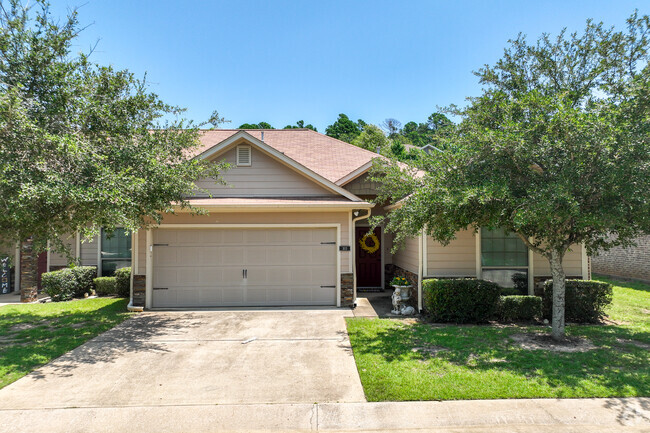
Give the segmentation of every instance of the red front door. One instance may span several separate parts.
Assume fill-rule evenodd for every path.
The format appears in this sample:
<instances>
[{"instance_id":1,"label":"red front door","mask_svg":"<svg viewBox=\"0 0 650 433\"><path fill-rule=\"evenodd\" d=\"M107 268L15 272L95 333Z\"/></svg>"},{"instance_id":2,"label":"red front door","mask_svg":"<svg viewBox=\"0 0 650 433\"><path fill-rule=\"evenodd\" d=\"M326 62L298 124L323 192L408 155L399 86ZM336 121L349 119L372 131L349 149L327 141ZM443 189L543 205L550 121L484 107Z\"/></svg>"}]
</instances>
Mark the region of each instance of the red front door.
<instances>
[{"instance_id":1,"label":"red front door","mask_svg":"<svg viewBox=\"0 0 650 433\"><path fill-rule=\"evenodd\" d=\"M377 228L373 231L374 236L367 236L369 229L368 227L357 227L355 236L356 254L357 288L381 288L382 276L381 255L382 251L381 238L381 228ZM361 242L365 243L365 248L361 246Z\"/></svg>"},{"instance_id":2,"label":"red front door","mask_svg":"<svg viewBox=\"0 0 650 433\"><path fill-rule=\"evenodd\" d=\"M41 275L46 272L47 272L47 252L43 252L38 255L38 268L37 287L40 292L41 289Z\"/></svg>"}]
</instances>

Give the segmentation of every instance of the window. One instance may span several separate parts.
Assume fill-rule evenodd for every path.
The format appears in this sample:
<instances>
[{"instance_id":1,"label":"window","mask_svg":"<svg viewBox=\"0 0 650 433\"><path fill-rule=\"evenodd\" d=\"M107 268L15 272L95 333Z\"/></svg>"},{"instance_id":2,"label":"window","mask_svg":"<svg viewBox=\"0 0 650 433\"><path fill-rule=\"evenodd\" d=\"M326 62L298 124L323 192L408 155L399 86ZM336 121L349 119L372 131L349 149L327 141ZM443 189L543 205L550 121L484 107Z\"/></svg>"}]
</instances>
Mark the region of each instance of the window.
<instances>
[{"instance_id":1,"label":"window","mask_svg":"<svg viewBox=\"0 0 650 433\"><path fill-rule=\"evenodd\" d=\"M514 285L512 278L514 274L528 274L528 248L516 234L507 232L503 229L490 230L481 229L481 253L482 275L483 279L489 280L505 287L513 287Z\"/></svg>"},{"instance_id":2,"label":"window","mask_svg":"<svg viewBox=\"0 0 650 433\"><path fill-rule=\"evenodd\" d=\"M237 166L251 166L252 162L251 146L241 145L237 147Z\"/></svg>"},{"instance_id":3,"label":"window","mask_svg":"<svg viewBox=\"0 0 650 433\"><path fill-rule=\"evenodd\" d=\"M101 237L101 276L110 276L114 275L115 271L123 267L127 267L131 265L131 232L124 229L117 229L113 232L107 232L102 228Z\"/></svg>"}]
</instances>

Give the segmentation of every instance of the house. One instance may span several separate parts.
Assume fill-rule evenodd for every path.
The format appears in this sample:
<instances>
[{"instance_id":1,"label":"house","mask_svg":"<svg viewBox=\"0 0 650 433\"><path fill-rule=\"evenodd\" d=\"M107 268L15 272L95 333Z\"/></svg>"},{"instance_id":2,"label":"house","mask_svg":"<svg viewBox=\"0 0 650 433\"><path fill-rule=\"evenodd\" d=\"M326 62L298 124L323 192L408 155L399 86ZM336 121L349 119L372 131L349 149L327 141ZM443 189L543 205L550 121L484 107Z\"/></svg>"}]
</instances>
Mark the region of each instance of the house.
<instances>
[{"instance_id":1,"label":"house","mask_svg":"<svg viewBox=\"0 0 650 433\"><path fill-rule=\"evenodd\" d=\"M484 277L509 285L514 272L527 273L531 292L535 283L551 276L547 260L528 250L517 237L499 231L459 232L456 240L444 247L425 236L409 239L399 251L392 255L392 237L379 227L369 234L368 216L389 214L391 206L376 206L369 201L376 196L377 187L367 175L377 154L307 129L287 130L210 130L201 132L201 147L192 157L231 163L231 168L222 174L227 185L215 184L212 180L200 179L196 184L210 193L198 191L189 201L209 211L208 215L195 215L183 210L165 216L160 226L131 234L122 230L112 234L103 233L91 242L81 242L78 235L66 239L81 264L97 266L99 275L110 273L118 267L130 264L133 269L132 304L146 308L315 305L350 306L356 302L357 291L383 289L394 275L406 276L415 286L414 302L421 309L421 283L423 279L437 277ZM563 263L568 277L589 278L589 266L584 249L578 244L567 255ZM47 255L47 270L68 265L65 258L52 253Z\"/></svg>"},{"instance_id":2,"label":"house","mask_svg":"<svg viewBox=\"0 0 650 433\"><path fill-rule=\"evenodd\" d=\"M608 251L601 251L592 257L593 271L596 273L614 277L620 277L643 281L650 282L650 236L641 236L635 239L636 246L624 248L622 247L615 247Z\"/></svg>"}]
</instances>

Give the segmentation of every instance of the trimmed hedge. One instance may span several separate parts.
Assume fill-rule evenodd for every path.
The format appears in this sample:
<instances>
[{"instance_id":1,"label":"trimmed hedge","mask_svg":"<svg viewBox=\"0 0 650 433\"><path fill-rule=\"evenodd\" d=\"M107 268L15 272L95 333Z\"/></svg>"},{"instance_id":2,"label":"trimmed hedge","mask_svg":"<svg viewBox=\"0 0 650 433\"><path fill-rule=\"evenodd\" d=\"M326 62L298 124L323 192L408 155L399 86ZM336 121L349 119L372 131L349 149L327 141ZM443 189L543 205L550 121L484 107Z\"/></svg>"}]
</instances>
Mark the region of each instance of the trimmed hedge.
<instances>
[{"instance_id":1,"label":"trimmed hedge","mask_svg":"<svg viewBox=\"0 0 650 433\"><path fill-rule=\"evenodd\" d=\"M604 308L611 304L613 292L611 284L597 281L575 280L567 280L565 292L565 319L567 322L584 323L592 323L597 322L605 316ZM544 285L543 300L543 312L546 319L551 320L552 316L552 300L553 284L552 280L547 280Z\"/></svg>"},{"instance_id":2,"label":"trimmed hedge","mask_svg":"<svg viewBox=\"0 0 650 433\"><path fill-rule=\"evenodd\" d=\"M521 294L520 290L514 287L501 287L500 292L501 297L506 296L517 296L521 295Z\"/></svg>"},{"instance_id":3,"label":"trimmed hedge","mask_svg":"<svg viewBox=\"0 0 650 433\"><path fill-rule=\"evenodd\" d=\"M438 322L468 323L485 322L494 317L498 304L500 293L500 287L496 284L488 281L473 279L432 279L423 281L423 299L424 307L432 320Z\"/></svg>"},{"instance_id":4,"label":"trimmed hedge","mask_svg":"<svg viewBox=\"0 0 650 433\"><path fill-rule=\"evenodd\" d=\"M125 267L116 270L114 275L116 282L116 293L118 297L122 297L126 298L130 297L131 267Z\"/></svg>"},{"instance_id":5,"label":"trimmed hedge","mask_svg":"<svg viewBox=\"0 0 650 433\"><path fill-rule=\"evenodd\" d=\"M116 286L116 277L99 277L94 279L94 282L97 294L101 296L114 295L116 294L117 287Z\"/></svg>"},{"instance_id":6,"label":"trimmed hedge","mask_svg":"<svg viewBox=\"0 0 650 433\"><path fill-rule=\"evenodd\" d=\"M521 272L519 272L512 275L511 279L513 282L514 288L519 292L515 294L524 295L528 295L528 274Z\"/></svg>"},{"instance_id":7,"label":"trimmed hedge","mask_svg":"<svg viewBox=\"0 0 650 433\"><path fill-rule=\"evenodd\" d=\"M79 267L66 268L59 270L42 274L41 282L44 292L48 294L54 302L70 300L75 297L83 297L85 293L90 293L93 288L93 280L96 275L96 268L91 266L77 266Z\"/></svg>"},{"instance_id":8,"label":"trimmed hedge","mask_svg":"<svg viewBox=\"0 0 650 433\"><path fill-rule=\"evenodd\" d=\"M511 296L502 296L501 295L497 312L497 317L499 321L509 322L516 321L531 321L541 318L542 314L542 298L535 296L528 296L515 295Z\"/></svg>"}]
</instances>

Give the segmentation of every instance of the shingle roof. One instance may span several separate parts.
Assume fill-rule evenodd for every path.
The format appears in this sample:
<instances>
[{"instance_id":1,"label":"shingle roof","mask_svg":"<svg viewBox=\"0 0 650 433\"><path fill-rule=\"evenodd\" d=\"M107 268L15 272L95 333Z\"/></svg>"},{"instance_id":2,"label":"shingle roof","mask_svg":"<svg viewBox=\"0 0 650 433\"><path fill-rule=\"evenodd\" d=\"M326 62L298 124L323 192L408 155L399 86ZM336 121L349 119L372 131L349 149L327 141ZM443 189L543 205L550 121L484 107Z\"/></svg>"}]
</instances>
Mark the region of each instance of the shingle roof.
<instances>
[{"instance_id":1,"label":"shingle roof","mask_svg":"<svg viewBox=\"0 0 650 433\"><path fill-rule=\"evenodd\" d=\"M308 129L264 130L256 130L225 129L221 130L207 130L201 131L201 146L194 155L202 153L240 131L244 131L256 138L261 140L262 131L264 134L264 143L274 148L295 161L334 183L366 164L380 155L375 153Z\"/></svg>"}]
</instances>

